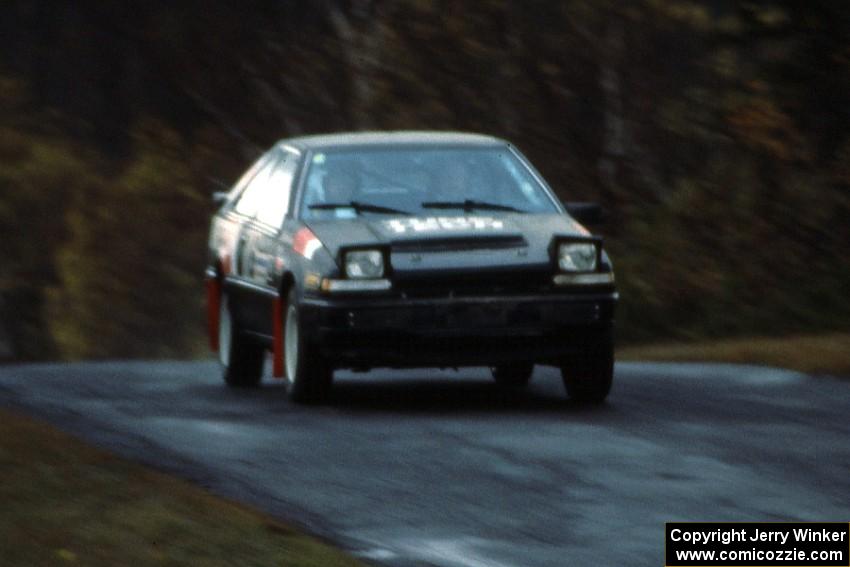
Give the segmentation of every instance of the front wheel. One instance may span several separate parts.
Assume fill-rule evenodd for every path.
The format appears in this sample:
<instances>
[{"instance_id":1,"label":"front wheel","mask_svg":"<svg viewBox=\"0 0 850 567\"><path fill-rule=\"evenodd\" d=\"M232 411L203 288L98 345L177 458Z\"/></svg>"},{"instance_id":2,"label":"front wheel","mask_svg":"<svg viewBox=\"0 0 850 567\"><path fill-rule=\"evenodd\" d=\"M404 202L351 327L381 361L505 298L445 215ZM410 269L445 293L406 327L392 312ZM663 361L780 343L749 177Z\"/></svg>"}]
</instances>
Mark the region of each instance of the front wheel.
<instances>
[{"instance_id":1,"label":"front wheel","mask_svg":"<svg viewBox=\"0 0 850 567\"><path fill-rule=\"evenodd\" d=\"M583 351L562 362L561 372L566 391L570 398L583 403L601 404L606 399L612 387L614 363L614 350L612 338L610 334L598 343L587 345Z\"/></svg>"},{"instance_id":2,"label":"front wheel","mask_svg":"<svg viewBox=\"0 0 850 567\"><path fill-rule=\"evenodd\" d=\"M285 375L288 386L288 392L291 400L298 403L317 403L325 400L329 394L333 377L333 370L324 359L320 356L303 331L298 308L297 296L293 287L289 294L286 306L286 316L284 334Z\"/></svg>"},{"instance_id":3,"label":"front wheel","mask_svg":"<svg viewBox=\"0 0 850 567\"><path fill-rule=\"evenodd\" d=\"M219 310L219 360L222 370L223 379L228 386L235 387L249 387L256 386L261 381L265 355L264 348L241 334L240 330L233 317L227 295L222 293Z\"/></svg>"}]
</instances>

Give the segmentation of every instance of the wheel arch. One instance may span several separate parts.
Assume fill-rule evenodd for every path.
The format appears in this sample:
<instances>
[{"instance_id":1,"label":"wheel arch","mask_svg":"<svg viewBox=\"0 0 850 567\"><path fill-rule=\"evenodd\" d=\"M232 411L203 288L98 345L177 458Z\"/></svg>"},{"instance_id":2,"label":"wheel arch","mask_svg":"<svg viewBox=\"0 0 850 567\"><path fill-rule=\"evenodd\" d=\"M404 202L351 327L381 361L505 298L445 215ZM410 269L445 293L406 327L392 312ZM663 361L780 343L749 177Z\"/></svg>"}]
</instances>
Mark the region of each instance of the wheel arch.
<instances>
[{"instance_id":1,"label":"wheel arch","mask_svg":"<svg viewBox=\"0 0 850 567\"><path fill-rule=\"evenodd\" d=\"M207 317L207 325L209 345L212 352L218 352L220 348L219 339L220 315L221 302L223 287L224 271L221 259L217 259L213 264L207 267L205 278L206 295Z\"/></svg>"},{"instance_id":2,"label":"wheel arch","mask_svg":"<svg viewBox=\"0 0 850 567\"><path fill-rule=\"evenodd\" d=\"M272 375L276 378L283 378L285 365L284 354L284 319L287 305L288 292L296 286L296 281L292 271L285 271L280 277L276 298L273 300L272 317Z\"/></svg>"},{"instance_id":3,"label":"wheel arch","mask_svg":"<svg viewBox=\"0 0 850 567\"><path fill-rule=\"evenodd\" d=\"M285 300L286 297L292 287L295 286L295 277L292 271L288 270L281 274L279 283L278 288L278 295Z\"/></svg>"}]
</instances>

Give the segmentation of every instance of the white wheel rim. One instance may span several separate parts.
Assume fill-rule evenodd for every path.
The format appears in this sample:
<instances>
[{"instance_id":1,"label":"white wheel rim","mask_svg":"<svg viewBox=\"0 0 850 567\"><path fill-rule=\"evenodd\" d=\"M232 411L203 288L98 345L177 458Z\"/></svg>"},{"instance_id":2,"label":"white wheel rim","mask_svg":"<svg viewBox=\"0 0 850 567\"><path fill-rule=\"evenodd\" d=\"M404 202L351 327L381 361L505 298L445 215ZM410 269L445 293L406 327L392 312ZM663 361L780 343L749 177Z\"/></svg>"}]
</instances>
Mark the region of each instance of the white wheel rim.
<instances>
[{"instance_id":1,"label":"white wheel rim","mask_svg":"<svg viewBox=\"0 0 850 567\"><path fill-rule=\"evenodd\" d=\"M229 367L232 328L232 324L227 302L227 297L223 294L220 301L219 322L219 359L221 364L225 367Z\"/></svg>"},{"instance_id":2,"label":"white wheel rim","mask_svg":"<svg viewBox=\"0 0 850 567\"><path fill-rule=\"evenodd\" d=\"M290 305L287 310L287 314L285 332L285 347L286 369L286 379L291 384L294 380L298 362L298 326L296 309L294 305Z\"/></svg>"}]
</instances>

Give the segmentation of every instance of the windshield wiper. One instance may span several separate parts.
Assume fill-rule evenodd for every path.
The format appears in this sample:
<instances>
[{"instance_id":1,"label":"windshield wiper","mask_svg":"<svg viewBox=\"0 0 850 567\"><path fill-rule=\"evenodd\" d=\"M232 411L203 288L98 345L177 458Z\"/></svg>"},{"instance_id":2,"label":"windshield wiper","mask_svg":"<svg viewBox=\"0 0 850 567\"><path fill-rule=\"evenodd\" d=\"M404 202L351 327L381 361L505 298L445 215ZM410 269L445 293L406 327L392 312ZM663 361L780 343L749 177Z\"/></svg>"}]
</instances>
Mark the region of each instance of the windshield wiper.
<instances>
[{"instance_id":1,"label":"windshield wiper","mask_svg":"<svg viewBox=\"0 0 850 567\"><path fill-rule=\"evenodd\" d=\"M424 208L439 209L461 209L467 212L471 212L475 210L486 210L512 212L523 213L524 211L511 206L482 201L467 199L463 201L432 201L422 202L421 205Z\"/></svg>"},{"instance_id":2,"label":"windshield wiper","mask_svg":"<svg viewBox=\"0 0 850 567\"><path fill-rule=\"evenodd\" d=\"M353 209L359 214L363 212L367 212L381 214L395 214L409 216L412 214L399 209L355 201L348 202L328 203L321 203L309 205L308 209L326 210L330 210L342 208L349 208Z\"/></svg>"}]
</instances>

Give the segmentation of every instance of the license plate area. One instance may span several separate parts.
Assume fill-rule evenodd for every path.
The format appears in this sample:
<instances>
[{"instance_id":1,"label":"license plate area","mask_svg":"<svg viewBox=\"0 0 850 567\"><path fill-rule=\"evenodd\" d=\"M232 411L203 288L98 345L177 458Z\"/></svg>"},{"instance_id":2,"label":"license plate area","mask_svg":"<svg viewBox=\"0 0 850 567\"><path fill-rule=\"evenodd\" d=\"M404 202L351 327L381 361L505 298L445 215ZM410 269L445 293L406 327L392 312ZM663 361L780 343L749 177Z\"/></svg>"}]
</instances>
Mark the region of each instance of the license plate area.
<instances>
[{"instance_id":1,"label":"license plate area","mask_svg":"<svg viewBox=\"0 0 850 567\"><path fill-rule=\"evenodd\" d=\"M446 310L443 327L450 329L500 328L508 326L512 314L518 307L514 305L494 304L481 303L469 304L451 304Z\"/></svg>"}]
</instances>

